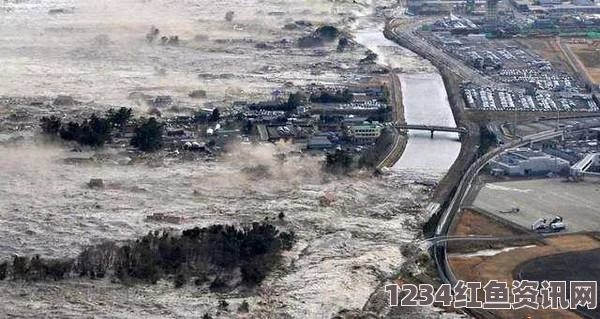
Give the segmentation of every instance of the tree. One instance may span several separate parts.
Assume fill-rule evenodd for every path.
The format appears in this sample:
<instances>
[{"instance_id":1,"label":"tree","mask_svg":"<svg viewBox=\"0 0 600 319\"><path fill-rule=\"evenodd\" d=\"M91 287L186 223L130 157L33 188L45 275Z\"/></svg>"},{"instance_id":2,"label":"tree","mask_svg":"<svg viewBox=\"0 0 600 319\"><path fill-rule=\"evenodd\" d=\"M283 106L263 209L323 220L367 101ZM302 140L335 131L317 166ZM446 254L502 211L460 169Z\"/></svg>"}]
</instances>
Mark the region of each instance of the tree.
<instances>
[{"instance_id":1,"label":"tree","mask_svg":"<svg viewBox=\"0 0 600 319\"><path fill-rule=\"evenodd\" d=\"M209 122L209 114L202 110L198 110L200 111L195 112L194 117L194 122L200 124L204 124L208 122Z\"/></svg>"},{"instance_id":2,"label":"tree","mask_svg":"<svg viewBox=\"0 0 600 319\"><path fill-rule=\"evenodd\" d=\"M105 118L100 118L93 114L88 120L81 128L81 133L78 142L84 145L95 146L103 146L110 138L111 127L109 122Z\"/></svg>"},{"instance_id":3,"label":"tree","mask_svg":"<svg viewBox=\"0 0 600 319\"><path fill-rule=\"evenodd\" d=\"M297 91L299 92L289 94L287 105L288 109L295 109L298 107L303 105L306 101L306 97L304 93L300 91Z\"/></svg>"},{"instance_id":4,"label":"tree","mask_svg":"<svg viewBox=\"0 0 600 319\"><path fill-rule=\"evenodd\" d=\"M253 126L252 121L248 120L244 120L244 129L243 129L245 134L251 134Z\"/></svg>"},{"instance_id":5,"label":"tree","mask_svg":"<svg viewBox=\"0 0 600 319\"><path fill-rule=\"evenodd\" d=\"M337 51L342 53L349 44L349 42L348 38L344 37L342 37L338 40Z\"/></svg>"},{"instance_id":6,"label":"tree","mask_svg":"<svg viewBox=\"0 0 600 319\"><path fill-rule=\"evenodd\" d=\"M490 148L496 146L497 141L497 137L496 136L493 132L488 129L486 125L482 125L481 127L480 125L480 139L478 151L478 156L481 156L486 153L489 149Z\"/></svg>"},{"instance_id":7,"label":"tree","mask_svg":"<svg viewBox=\"0 0 600 319\"><path fill-rule=\"evenodd\" d=\"M225 16L225 20L228 22L231 22L233 20L234 16L234 11L228 11Z\"/></svg>"},{"instance_id":8,"label":"tree","mask_svg":"<svg viewBox=\"0 0 600 319\"><path fill-rule=\"evenodd\" d=\"M64 126L61 127L59 133L61 138L65 140L78 141L79 141L81 134L81 127L78 123L74 122L69 122L66 127Z\"/></svg>"},{"instance_id":9,"label":"tree","mask_svg":"<svg viewBox=\"0 0 600 319\"><path fill-rule=\"evenodd\" d=\"M369 50L368 51L366 57L360 60L360 63L363 64L373 64L377 60L378 56L377 54Z\"/></svg>"},{"instance_id":10,"label":"tree","mask_svg":"<svg viewBox=\"0 0 600 319\"><path fill-rule=\"evenodd\" d=\"M228 309L229 303L225 300L221 299L223 300L219 300L218 305L218 307L219 309L227 311Z\"/></svg>"},{"instance_id":11,"label":"tree","mask_svg":"<svg viewBox=\"0 0 600 319\"><path fill-rule=\"evenodd\" d=\"M4 280L7 276L8 270L8 263L9 262L5 261L1 263L0 264L0 280Z\"/></svg>"},{"instance_id":12,"label":"tree","mask_svg":"<svg viewBox=\"0 0 600 319\"><path fill-rule=\"evenodd\" d=\"M111 108L107 113L106 117L108 121L112 125L119 127L122 130L131 118L132 116L132 109L130 108L121 107L119 110L115 111L115 110Z\"/></svg>"},{"instance_id":13,"label":"tree","mask_svg":"<svg viewBox=\"0 0 600 319\"><path fill-rule=\"evenodd\" d=\"M218 108L214 108L212 112L211 119L214 122L219 121L220 117L220 110L219 112Z\"/></svg>"},{"instance_id":14,"label":"tree","mask_svg":"<svg viewBox=\"0 0 600 319\"><path fill-rule=\"evenodd\" d=\"M387 85L382 85L381 88L381 95L380 102L388 103L390 95L390 93L389 89Z\"/></svg>"},{"instance_id":15,"label":"tree","mask_svg":"<svg viewBox=\"0 0 600 319\"><path fill-rule=\"evenodd\" d=\"M326 41L333 41L340 35L340 31L335 27L330 25L325 25L320 27L314 32L315 36L316 36Z\"/></svg>"},{"instance_id":16,"label":"tree","mask_svg":"<svg viewBox=\"0 0 600 319\"><path fill-rule=\"evenodd\" d=\"M40 126L41 126L43 133L54 136L58 134L60 130L61 124L61 120L55 116L53 115L49 117L42 117Z\"/></svg>"},{"instance_id":17,"label":"tree","mask_svg":"<svg viewBox=\"0 0 600 319\"><path fill-rule=\"evenodd\" d=\"M157 121L154 117L152 117L146 120L142 120L142 123L138 125L135 129L135 136L132 138L131 143L133 146L137 147L141 150L151 152L158 150L162 147L162 141L163 125Z\"/></svg>"}]
</instances>

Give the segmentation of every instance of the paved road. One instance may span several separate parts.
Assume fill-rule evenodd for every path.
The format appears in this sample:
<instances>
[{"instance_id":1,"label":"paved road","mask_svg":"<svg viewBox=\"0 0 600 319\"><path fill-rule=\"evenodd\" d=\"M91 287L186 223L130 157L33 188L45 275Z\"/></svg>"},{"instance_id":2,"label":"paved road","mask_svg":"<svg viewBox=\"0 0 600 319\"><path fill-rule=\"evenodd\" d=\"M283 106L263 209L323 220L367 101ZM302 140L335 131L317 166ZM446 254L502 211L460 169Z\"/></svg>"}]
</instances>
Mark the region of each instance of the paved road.
<instances>
[{"instance_id":1,"label":"paved road","mask_svg":"<svg viewBox=\"0 0 600 319\"><path fill-rule=\"evenodd\" d=\"M455 214L459 209L472 185L475 177L480 171L492 158L509 149L526 145L532 142L548 139L562 135L562 131L549 130L527 136L486 153L473 164L469 168L462 178L452 199L447 208L442 214L439 220L435 233L435 237L446 236L450 223ZM457 281L448 264L445 241L434 246L434 256L440 277L443 282L452 285Z\"/></svg>"},{"instance_id":2,"label":"paved road","mask_svg":"<svg viewBox=\"0 0 600 319\"><path fill-rule=\"evenodd\" d=\"M389 24L388 31L400 41L404 46L434 63L438 67L445 67L451 72L464 79L468 80L481 86L488 86L486 87L498 86L499 84L484 76L475 70L466 65L461 61L453 57L431 44L415 33L422 25L421 23L414 25L404 25L401 27L392 27L397 24L392 20Z\"/></svg>"}]
</instances>

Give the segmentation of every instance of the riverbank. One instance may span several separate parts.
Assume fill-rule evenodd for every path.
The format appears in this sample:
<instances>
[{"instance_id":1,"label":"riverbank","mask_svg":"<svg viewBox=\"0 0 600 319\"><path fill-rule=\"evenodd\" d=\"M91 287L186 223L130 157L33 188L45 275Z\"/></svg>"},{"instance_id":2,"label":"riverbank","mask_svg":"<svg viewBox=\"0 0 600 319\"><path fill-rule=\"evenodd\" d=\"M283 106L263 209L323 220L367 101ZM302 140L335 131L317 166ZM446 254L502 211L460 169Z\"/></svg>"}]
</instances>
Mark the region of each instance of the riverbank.
<instances>
[{"instance_id":1,"label":"riverbank","mask_svg":"<svg viewBox=\"0 0 600 319\"><path fill-rule=\"evenodd\" d=\"M434 201L443 204L449 199L460 178L475 158L475 148L478 143L479 135L479 126L468 120L464 113L465 105L460 93L459 83L464 80L457 75L440 60L431 58L430 53L424 51L423 47L415 45L390 31L391 25L387 24L383 34L389 39L410 50L420 56L428 60L438 71L441 76L447 95L448 100L456 125L464 127L469 130L469 134L465 134L461 139L461 149L456 159L448 171L440 181L434 193Z\"/></svg>"},{"instance_id":2,"label":"riverbank","mask_svg":"<svg viewBox=\"0 0 600 319\"><path fill-rule=\"evenodd\" d=\"M401 84L398 78L398 74L393 71L390 74L390 80L389 84L390 92L390 104L393 108L392 113L393 122L394 121L400 124L406 124L404 113L403 97ZM407 136L401 133L397 128L393 128L394 138L394 143L387 154L377 167L378 171L379 170L385 167L391 167L400 159L406 147L407 141Z\"/></svg>"}]
</instances>

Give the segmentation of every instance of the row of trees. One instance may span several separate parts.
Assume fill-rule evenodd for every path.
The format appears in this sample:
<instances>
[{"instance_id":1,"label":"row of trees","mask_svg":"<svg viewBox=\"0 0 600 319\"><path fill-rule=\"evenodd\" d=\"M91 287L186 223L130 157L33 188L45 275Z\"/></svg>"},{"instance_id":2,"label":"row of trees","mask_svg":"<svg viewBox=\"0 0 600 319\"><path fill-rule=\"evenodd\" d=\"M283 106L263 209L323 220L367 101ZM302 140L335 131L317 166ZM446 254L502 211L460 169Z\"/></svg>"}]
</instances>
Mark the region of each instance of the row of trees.
<instances>
[{"instance_id":1,"label":"row of trees","mask_svg":"<svg viewBox=\"0 0 600 319\"><path fill-rule=\"evenodd\" d=\"M310 101L314 103L347 103L352 102L353 96L349 89L344 89L343 91L337 90L336 92L332 93L328 91L323 91L312 93L310 97Z\"/></svg>"},{"instance_id":2,"label":"row of trees","mask_svg":"<svg viewBox=\"0 0 600 319\"><path fill-rule=\"evenodd\" d=\"M94 279L112 275L124 282L140 281L154 283L164 277L172 278L177 286L183 286L190 278L195 278L195 284L202 284L212 278L211 288L217 289L228 285L223 274L233 274L239 269L242 276L242 282L248 286L259 284L272 269L279 263L281 250L292 248L295 234L284 232L280 233L275 226L264 222L241 228L228 225L214 225L209 227L184 230L182 234L174 234L169 231L156 231L121 247L112 242L88 247L75 259L43 259L38 256L32 258L15 256L11 264L5 262L0 264L0 280L7 278L11 274L13 279L30 280L42 280L49 279L58 280L74 275L84 276Z\"/></svg>"},{"instance_id":3,"label":"row of trees","mask_svg":"<svg viewBox=\"0 0 600 319\"><path fill-rule=\"evenodd\" d=\"M110 140L113 129L117 129L123 131L132 119L132 108L121 107L119 110L110 109L103 118L93 114L87 119L80 123L72 121L66 123L62 123L61 119L55 116L43 117L40 121L42 132L50 136L57 136L64 140L71 141L75 141L82 145L97 147L101 147ZM153 117L148 119L140 119L135 122L135 135L130 143L144 151L156 151L162 147L162 139L163 125Z\"/></svg>"}]
</instances>

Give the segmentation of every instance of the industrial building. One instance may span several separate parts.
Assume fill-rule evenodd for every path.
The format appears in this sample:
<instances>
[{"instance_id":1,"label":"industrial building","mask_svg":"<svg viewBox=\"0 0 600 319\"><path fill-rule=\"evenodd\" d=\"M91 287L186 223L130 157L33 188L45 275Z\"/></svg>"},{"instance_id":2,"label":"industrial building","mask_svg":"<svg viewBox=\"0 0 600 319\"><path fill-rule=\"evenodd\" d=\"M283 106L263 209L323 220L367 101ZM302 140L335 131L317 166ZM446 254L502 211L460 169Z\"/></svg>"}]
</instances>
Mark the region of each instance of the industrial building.
<instances>
[{"instance_id":1,"label":"industrial building","mask_svg":"<svg viewBox=\"0 0 600 319\"><path fill-rule=\"evenodd\" d=\"M486 1L480 0L407 0L407 9L409 13L420 15L436 15L441 13L462 12L474 11L476 7L485 7Z\"/></svg>"},{"instance_id":2,"label":"industrial building","mask_svg":"<svg viewBox=\"0 0 600 319\"><path fill-rule=\"evenodd\" d=\"M327 136L319 135L321 136L316 136L312 137L308 140L307 147L307 149L312 150L322 150L331 149L335 147L335 146L330 140Z\"/></svg>"},{"instance_id":3,"label":"industrial building","mask_svg":"<svg viewBox=\"0 0 600 319\"><path fill-rule=\"evenodd\" d=\"M543 152L529 149L517 149L515 150L510 150L498 156L490 162L491 171L493 175L522 176L538 176L550 173L558 173L569 170L569 161L550 155Z\"/></svg>"}]
</instances>

